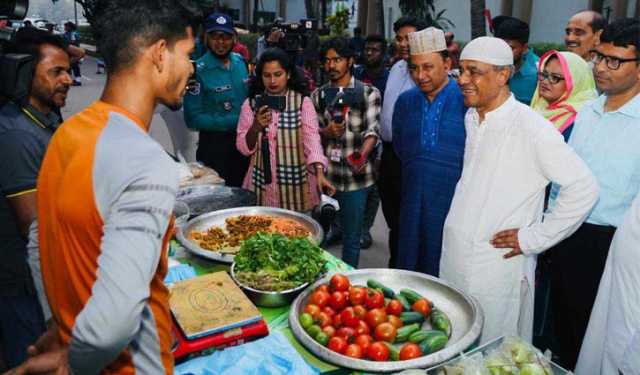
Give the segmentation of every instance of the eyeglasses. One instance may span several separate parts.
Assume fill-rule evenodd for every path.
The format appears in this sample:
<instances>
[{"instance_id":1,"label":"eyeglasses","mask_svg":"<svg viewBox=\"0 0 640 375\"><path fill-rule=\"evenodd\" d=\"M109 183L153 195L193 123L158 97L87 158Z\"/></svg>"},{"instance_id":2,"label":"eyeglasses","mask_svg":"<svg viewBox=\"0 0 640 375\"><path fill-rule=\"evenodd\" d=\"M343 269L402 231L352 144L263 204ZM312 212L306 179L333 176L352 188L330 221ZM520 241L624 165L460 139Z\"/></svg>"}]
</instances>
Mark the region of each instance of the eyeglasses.
<instances>
[{"instance_id":1,"label":"eyeglasses","mask_svg":"<svg viewBox=\"0 0 640 375\"><path fill-rule=\"evenodd\" d=\"M538 81L543 82L541 81L547 80L552 84L556 84L564 80L564 77L557 75L544 71L538 73Z\"/></svg>"},{"instance_id":2,"label":"eyeglasses","mask_svg":"<svg viewBox=\"0 0 640 375\"><path fill-rule=\"evenodd\" d=\"M640 61L640 58L633 58L627 59L619 58L614 56L610 56L599 53L598 51L592 50L590 53L590 59L596 66L603 60L605 61L607 68L611 70L615 70L619 69L620 65L624 63L629 62Z\"/></svg>"}]
</instances>

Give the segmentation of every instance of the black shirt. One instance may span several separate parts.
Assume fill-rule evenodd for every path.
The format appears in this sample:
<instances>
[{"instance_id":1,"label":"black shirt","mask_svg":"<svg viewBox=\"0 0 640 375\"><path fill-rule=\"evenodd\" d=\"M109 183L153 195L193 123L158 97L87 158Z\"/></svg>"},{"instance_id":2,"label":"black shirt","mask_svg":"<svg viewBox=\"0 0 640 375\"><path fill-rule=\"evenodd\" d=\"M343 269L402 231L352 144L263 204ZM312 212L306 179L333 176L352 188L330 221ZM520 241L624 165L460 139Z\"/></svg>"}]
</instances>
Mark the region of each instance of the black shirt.
<instances>
[{"instance_id":1,"label":"black shirt","mask_svg":"<svg viewBox=\"0 0 640 375\"><path fill-rule=\"evenodd\" d=\"M9 102L0 109L0 189L2 193L0 200L0 275L0 296L16 296L35 293L27 262L26 239L20 235L14 214L7 199L35 191L38 173L49 141L59 123L59 118L53 111L46 116L30 106L25 107L24 111L13 103Z\"/></svg>"}]
</instances>

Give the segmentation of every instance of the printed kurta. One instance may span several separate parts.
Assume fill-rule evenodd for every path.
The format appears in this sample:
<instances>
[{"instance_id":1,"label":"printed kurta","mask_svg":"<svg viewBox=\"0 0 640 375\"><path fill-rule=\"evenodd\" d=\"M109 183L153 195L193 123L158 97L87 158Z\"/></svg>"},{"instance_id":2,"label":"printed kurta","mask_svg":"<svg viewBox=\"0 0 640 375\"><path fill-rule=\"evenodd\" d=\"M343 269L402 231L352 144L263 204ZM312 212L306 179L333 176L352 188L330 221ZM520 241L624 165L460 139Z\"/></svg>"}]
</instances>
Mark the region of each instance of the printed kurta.
<instances>
[{"instance_id":1,"label":"printed kurta","mask_svg":"<svg viewBox=\"0 0 640 375\"><path fill-rule=\"evenodd\" d=\"M462 168L465 137L464 118L466 110L460 90L455 80L450 80L441 92L430 103L419 88L414 88L401 94L396 104L393 119L393 144L396 152L402 163L402 196L400 214L399 251L397 267L438 276L442 241L442 230Z\"/></svg>"}]
</instances>

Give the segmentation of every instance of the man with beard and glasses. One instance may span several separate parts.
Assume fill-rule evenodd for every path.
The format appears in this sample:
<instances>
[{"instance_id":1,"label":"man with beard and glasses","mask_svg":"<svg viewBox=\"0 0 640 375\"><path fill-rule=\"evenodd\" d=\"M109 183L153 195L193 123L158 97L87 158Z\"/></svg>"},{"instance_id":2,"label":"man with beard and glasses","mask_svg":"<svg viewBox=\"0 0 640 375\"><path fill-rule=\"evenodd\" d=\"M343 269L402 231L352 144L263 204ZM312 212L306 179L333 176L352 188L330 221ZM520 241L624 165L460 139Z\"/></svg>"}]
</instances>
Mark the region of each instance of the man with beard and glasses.
<instances>
[{"instance_id":1,"label":"man with beard and glasses","mask_svg":"<svg viewBox=\"0 0 640 375\"><path fill-rule=\"evenodd\" d=\"M465 139L464 117L467 109L464 105L460 89L454 79L448 77L451 64L443 30L431 28L409 34L410 51L409 68L417 87L401 94L396 103L393 120L393 146L402 164L402 192L397 267L438 276L442 241L442 230L462 168Z\"/></svg>"},{"instance_id":2,"label":"man with beard and glasses","mask_svg":"<svg viewBox=\"0 0 640 375\"><path fill-rule=\"evenodd\" d=\"M29 95L23 103L9 102L0 107L0 185L3 195L0 202L0 252L3 258L0 267L0 341L4 351L4 362L11 368L26 359L28 346L36 340L46 329L42 309L38 299L27 261L27 245L29 229L36 217L36 184L40 166L50 139L60 123L60 119L55 113L56 108L63 107L72 81L68 72L70 63L65 44L61 38L35 28L24 28L16 33L17 52L31 55L37 60Z\"/></svg>"},{"instance_id":3,"label":"man with beard and glasses","mask_svg":"<svg viewBox=\"0 0 640 375\"><path fill-rule=\"evenodd\" d=\"M168 302L169 294L163 280L168 268L167 247L173 225L172 210L178 185L178 171L175 163L148 133L156 105L160 103L172 109L180 109L188 81L194 69L189 57L195 46L190 20L196 8L184 1L162 0L97 0L93 9L92 29L99 49L106 63L107 81L100 99L66 121L55 133L44 158L37 186L40 262L44 285L53 317L51 327L28 351L31 358L10 373L100 374L173 374L171 319ZM144 22L134 15L144 15Z\"/></svg>"},{"instance_id":4,"label":"man with beard and glasses","mask_svg":"<svg viewBox=\"0 0 640 375\"><path fill-rule=\"evenodd\" d=\"M250 160L238 151L235 144L237 125L241 107L248 94L248 74L246 65L241 55L231 52L235 42L235 31L232 20L227 14L213 13L204 20L205 41L208 48L207 53L196 61L196 77L197 83L188 93L185 99L184 115L187 126L192 129L199 130L199 141L195 159L214 169L225 181L227 186L241 187Z\"/></svg>"},{"instance_id":5,"label":"man with beard and glasses","mask_svg":"<svg viewBox=\"0 0 640 375\"><path fill-rule=\"evenodd\" d=\"M381 117L380 132L383 147L380 164L378 187L381 200L383 214L389 229L389 247L390 257L388 263L389 267L395 267L398 251L398 239L401 193L401 164L394 150L392 143L392 123L395 105L398 98L403 92L416 87L408 68L409 51L408 34L425 28L424 23L412 16L403 16L394 23L396 46L401 60L394 64L389 74L384 94Z\"/></svg>"},{"instance_id":6,"label":"man with beard and glasses","mask_svg":"<svg viewBox=\"0 0 640 375\"><path fill-rule=\"evenodd\" d=\"M444 225L440 277L478 299L485 314L481 342L485 343L502 335L518 335L531 343L533 327L534 273L538 254L572 234L587 216L596 201L598 192L596 181L587 167L550 122L527 106L517 101L509 89L508 81L513 68L513 54L508 44L499 38L479 37L467 44L461 53L459 83L461 87L465 106L470 107L465 117L466 138L462 173L456 187L452 203ZM561 187L558 203L552 211L543 213L546 186L551 182L558 183Z\"/></svg>"},{"instance_id":7,"label":"man with beard and glasses","mask_svg":"<svg viewBox=\"0 0 640 375\"><path fill-rule=\"evenodd\" d=\"M360 247L366 200L375 180L372 152L376 144L380 109L380 94L377 88L363 83L352 76L351 72L353 67L355 54L346 38L339 37L328 40L321 48L321 54L330 82L313 92L311 97L317 112L326 155L329 160L327 177L337 191L334 196L340 204L339 218L343 235L342 259L354 267L358 266ZM334 104L334 99L325 99L325 94L334 89L348 88L350 93L343 94L354 98L340 106Z\"/></svg>"},{"instance_id":8,"label":"man with beard and glasses","mask_svg":"<svg viewBox=\"0 0 640 375\"><path fill-rule=\"evenodd\" d=\"M386 86L389 73L389 69L385 65L385 57L387 49L387 43L383 36L378 34L366 36L363 52L364 64L357 66L354 70L353 76L364 83L372 85L378 89L381 94L384 93ZM361 249L368 249L372 244L372 237L370 231L374 223L378 210L380 202L379 192L377 186L373 186L369 194L367 199L363 230L361 241Z\"/></svg>"},{"instance_id":9,"label":"man with beard and glasses","mask_svg":"<svg viewBox=\"0 0 640 375\"><path fill-rule=\"evenodd\" d=\"M599 39L602 32L607 23L606 19L599 13L591 10L586 10L577 13L570 18L565 29L565 36L564 40L567 50L579 55L585 60L590 61L590 51L599 43Z\"/></svg>"},{"instance_id":10,"label":"man with beard and glasses","mask_svg":"<svg viewBox=\"0 0 640 375\"><path fill-rule=\"evenodd\" d=\"M516 18L504 16L499 16L494 19L495 31L495 37L502 39L512 48L515 71L509 81L509 88L517 100L525 104L529 105L537 86L537 66L539 58L528 45L529 33L530 33L528 24Z\"/></svg>"},{"instance_id":11,"label":"man with beard and glasses","mask_svg":"<svg viewBox=\"0 0 640 375\"><path fill-rule=\"evenodd\" d=\"M560 364L571 370L575 365L613 237L640 188L640 20L628 18L617 20L606 26L600 37L600 42L591 52L594 76L597 88L602 94L599 98L585 105L577 114L569 144L584 161L593 172L601 188L599 200L581 227L572 235L552 250L551 292L555 334L560 348L556 352L560 357ZM552 199L556 196L554 187L551 194Z\"/></svg>"}]
</instances>

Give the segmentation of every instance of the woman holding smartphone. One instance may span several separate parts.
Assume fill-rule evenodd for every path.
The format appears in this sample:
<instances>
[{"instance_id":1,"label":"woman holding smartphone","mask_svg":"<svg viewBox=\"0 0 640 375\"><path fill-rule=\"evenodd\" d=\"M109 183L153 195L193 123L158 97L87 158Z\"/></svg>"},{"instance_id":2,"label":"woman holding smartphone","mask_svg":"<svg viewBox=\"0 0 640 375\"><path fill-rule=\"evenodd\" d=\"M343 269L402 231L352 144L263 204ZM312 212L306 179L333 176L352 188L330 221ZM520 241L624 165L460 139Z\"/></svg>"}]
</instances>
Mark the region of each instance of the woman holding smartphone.
<instances>
[{"instance_id":1,"label":"woman holding smartphone","mask_svg":"<svg viewBox=\"0 0 640 375\"><path fill-rule=\"evenodd\" d=\"M306 84L286 52L278 48L267 48L261 56L256 66L256 77L252 84L249 97L242 105L237 131L236 146L241 153L251 157L250 165L242 187L254 191L259 205L283 208L300 212L309 212L320 200L320 192L333 195L335 189L325 176L328 161L324 154L319 133L317 115L313 105L306 92Z\"/></svg>"}]
</instances>

